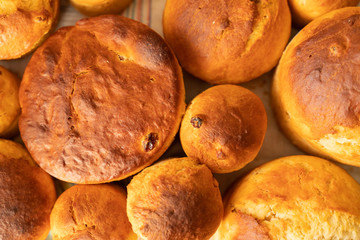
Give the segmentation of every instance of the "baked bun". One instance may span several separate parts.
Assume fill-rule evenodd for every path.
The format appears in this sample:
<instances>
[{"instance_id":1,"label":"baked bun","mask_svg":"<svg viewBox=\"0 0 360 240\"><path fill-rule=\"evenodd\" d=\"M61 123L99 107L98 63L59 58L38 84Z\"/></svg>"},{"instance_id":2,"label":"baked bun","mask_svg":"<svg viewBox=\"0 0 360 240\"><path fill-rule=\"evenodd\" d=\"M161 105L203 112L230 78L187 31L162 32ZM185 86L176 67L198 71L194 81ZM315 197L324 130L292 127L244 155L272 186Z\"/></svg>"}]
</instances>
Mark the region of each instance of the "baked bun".
<instances>
[{"instance_id":1,"label":"baked bun","mask_svg":"<svg viewBox=\"0 0 360 240\"><path fill-rule=\"evenodd\" d=\"M182 67L193 75L212 84L239 83L251 80L272 69L277 63L289 39L291 28L291 20L290 11L286 0L279 0L213 1L167 0L163 17L163 29L165 38L176 54Z\"/></svg>"},{"instance_id":2,"label":"baked bun","mask_svg":"<svg viewBox=\"0 0 360 240\"><path fill-rule=\"evenodd\" d=\"M292 156L278 159L265 164L255 169L233 187L225 198L224 203L225 212L222 222L217 232L211 240L268 239L286 240L309 239L321 239L328 240L332 239L351 240L360 239L360 185L343 169L328 161L313 156Z\"/></svg>"},{"instance_id":3,"label":"baked bun","mask_svg":"<svg viewBox=\"0 0 360 240\"><path fill-rule=\"evenodd\" d=\"M46 39L50 32L55 26L57 22L59 10L59 0L35 0L27 1L1 0L0 7L0 36L1 34L0 43L0 60L9 59L14 59L19 58L35 49L38 46Z\"/></svg>"},{"instance_id":4,"label":"baked bun","mask_svg":"<svg viewBox=\"0 0 360 240\"><path fill-rule=\"evenodd\" d=\"M281 59L274 77L272 92L273 105L279 122L284 131L295 144L307 152L336 160L349 165L360 166L360 107L360 99L358 90L360 86L359 78L360 74L359 62L360 46L360 7L353 7L336 10L313 21L296 35L288 46Z\"/></svg>"},{"instance_id":5,"label":"baked bun","mask_svg":"<svg viewBox=\"0 0 360 240\"><path fill-rule=\"evenodd\" d=\"M245 88L234 85L219 85L206 90L194 98L187 109L181 125L180 136L182 146L186 154L191 157L197 158L214 172L219 173L225 173L238 170L254 159L262 146L267 126L267 117L263 103L255 94Z\"/></svg>"},{"instance_id":6,"label":"baked bun","mask_svg":"<svg viewBox=\"0 0 360 240\"><path fill-rule=\"evenodd\" d=\"M70 0L71 4L80 12L85 15L90 16L96 16L104 14L116 14L121 12L133 1L131 0Z\"/></svg>"},{"instance_id":7,"label":"baked bun","mask_svg":"<svg viewBox=\"0 0 360 240\"><path fill-rule=\"evenodd\" d=\"M181 158L164 161L147 168L133 178L128 186L127 213L134 231L140 239L149 240L199 240L208 239L213 235L221 221L223 210L221 196L217 182L208 168L204 165L191 158Z\"/></svg>"},{"instance_id":8,"label":"baked bun","mask_svg":"<svg viewBox=\"0 0 360 240\"><path fill-rule=\"evenodd\" d=\"M307 24L311 21L333 10L339 9L341 8L355 6L359 4L359 0L315 0L317 1L311 0L289 0L289 4L294 22L299 25L303 26Z\"/></svg>"},{"instance_id":9,"label":"baked bun","mask_svg":"<svg viewBox=\"0 0 360 240\"><path fill-rule=\"evenodd\" d=\"M54 240L90 239L125 240L137 240L137 236L133 232L129 221L126 214L126 192L119 186L108 184L101 184L99 185L76 185L70 188L60 195L51 213L51 232Z\"/></svg>"},{"instance_id":10,"label":"baked bun","mask_svg":"<svg viewBox=\"0 0 360 240\"><path fill-rule=\"evenodd\" d=\"M55 188L51 177L41 169L35 165L30 156L27 152L20 144L7 140L0 139L0 239L22 240L26 239L39 240L45 239L49 232L50 228L50 213L56 198Z\"/></svg>"},{"instance_id":11,"label":"baked bun","mask_svg":"<svg viewBox=\"0 0 360 240\"><path fill-rule=\"evenodd\" d=\"M12 73L0 65L0 137L5 138L12 137L18 133L18 120L20 113L20 107L18 98L18 94L20 81L17 76Z\"/></svg>"},{"instance_id":12,"label":"baked bun","mask_svg":"<svg viewBox=\"0 0 360 240\"><path fill-rule=\"evenodd\" d=\"M181 69L174 55L161 37L148 27L136 21L119 16L109 15L81 20L75 26L62 28L53 35L35 52L24 73L19 95L22 112L19 121L21 135L29 151L37 163L50 174L64 181L76 183L100 183L122 179L139 171L159 158L171 144L178 130L185 107L185 92Z\"/></svg>"}]
</instances>

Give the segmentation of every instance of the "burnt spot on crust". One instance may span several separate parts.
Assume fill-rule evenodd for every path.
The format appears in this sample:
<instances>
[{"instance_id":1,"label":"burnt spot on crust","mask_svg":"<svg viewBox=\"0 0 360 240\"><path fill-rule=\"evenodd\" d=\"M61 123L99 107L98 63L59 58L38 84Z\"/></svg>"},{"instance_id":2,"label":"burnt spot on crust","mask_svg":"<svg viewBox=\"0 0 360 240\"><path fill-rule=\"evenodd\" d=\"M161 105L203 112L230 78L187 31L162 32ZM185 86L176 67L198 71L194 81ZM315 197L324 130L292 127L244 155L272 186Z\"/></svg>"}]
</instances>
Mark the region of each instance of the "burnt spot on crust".
<instances>
[{"instance_id":1,"label":"burnt spot on crust","mask_svg":"<svg viewBox=\"0 0 360 240\"><path fill-rule=\"evenodd\" d=\"M192 117L190 121L190 122L194 128L200 128L202 126L203 122L203 121L200 117L196 116L197 117Z\"/></svg>"},{"instance_id":2,"label":"burnt spot on crust","mask_svg":"<svg viewBox=\"0 0 360 240\"><path fill-rule=\"evenodd\" d=\"M145 151L148 152L154 149L156 145L158 142L158 134L156 133L151 133L146 136L144 141L143 142L143 146Z\"/></svg>"}]
</instances>

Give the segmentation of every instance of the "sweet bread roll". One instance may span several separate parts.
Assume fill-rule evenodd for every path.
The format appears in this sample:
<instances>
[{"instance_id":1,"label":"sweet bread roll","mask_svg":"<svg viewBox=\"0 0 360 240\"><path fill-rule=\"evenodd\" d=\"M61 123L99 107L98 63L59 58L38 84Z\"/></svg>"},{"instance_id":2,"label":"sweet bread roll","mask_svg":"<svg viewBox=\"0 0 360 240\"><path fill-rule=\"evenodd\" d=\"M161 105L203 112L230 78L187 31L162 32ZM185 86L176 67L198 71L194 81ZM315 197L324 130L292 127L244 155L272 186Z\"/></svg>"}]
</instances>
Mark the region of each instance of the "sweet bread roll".
<instances>
[{"instance_id":1,"label":"sweet bread roll","mask_svg":"<svg viewBox=\"0 0 360 240\"><path fill-rule=\"evenodd\" d=\"M51 213L51 232L54 240L92 239L123 240L137 240L137 236L133 232L129 221L126 214L126 192L119 186L108 184L101 184L99 185L77 185L70 188L60 195Z\"/></svg>"},{"instance_id":2,"label":"sweet bread roll","mask_svg":"<svg viewBox=\"0 0 360 240\"><path fill-rule=\"evenodd\" d=\"M159 158L171 144L178 130L185 107L185 92L181 69L174 55L161 37L148 27L136 21L119 16L109 15L81 20L75 26L62 28L53 35L35 52L24 73L19 95L22 112L19 122L20 131L24 142L35 161L46 171L57 178L67 182L80 183L94 183L107 182L122 179L139 171Z\"/></svg>"},{"instance_id":3,"label":"sweet bread roll","mask_svg":"<svg viewBox=\"0 0 360 240\"><path fill-rule=\"evenodd\" d=\"M286 134L300 148L307 152L336 160L346 164L360 166L360 157L359 153L360 147L360 101L359 92L360 86L359 79L360 71L359 64L360 44L360 7L353 7L336 10L317 19L309 24L295 36L285 51L275 73L272 89L272 96L274 109L277 114L278 121Z\"/></svg>"},{"instance_id":4,"label":"sweet bread roll","mask_svg":"<svg viewBox=\"0 0 360 240\"><path fill-rule=\"evenodd\" d=\"M267 126L267 117L264 106L259 97L245 88L234 85L219 85L206 90L194 98L188 107L183 118L180 131L180 136L182 147L187 155L198 159L209 167L213 172L220 173L225 173L235 171L241 168L254 159L262 146Z\"/></svg>"},{"instance_id":5,"label":"sweet bread roll","mask_svg":"<svg viewBox=\"0 0 360 240\"><path fill-rule=\"evenodd\" d=\"M30 156L27 152L20 144L7 140L0 139L0 239L22 240L27 239L41 240L45 239L49 232L50 228L50 213L56 198L56 194L53 182L50 176L41 169L33 164Z\"/></svg>"},{"instance_id":6,"label":"sweet bread roll","mask_svg":"<svg viewBox=\"0 0 360 240\"><path fill-rule=\"evenodd\" d=\"M174 51L184 69L193 75L212 84L237 83L248 81L257 77L272 69L277 63L289 39L291 28L291 20L290 11L286 0L273 0L213 1L173 0L167 0L163 17L163 29L165 38Z\"/></svg>"},{"instance_id":7,"label":"sweet bread roll","mask_svg":"<svg viewBox=\"0 0 360 240\"><path fill-rule=\"evenodd\" d=\"M128 186L127 213L134 231L140 239L153 240L202 240L209 239L216 230L222 217L223 207L220 193L218 185L210 170L204 165L191 158L181 158L164 161L147 168L133 178Z\"/></svg>"},{"instance_id":8,"label":"sweet bread roll","mask_svg":"<svg viewBox=\"0 0 360 240\"><path fill-rule=\"evenodd\" d=\"M289 4L291 11L293 20L299 25L303 26L307 24L311 21L322 15L327 13L333 10L346 7L355 6L359 3L359 0L315 0L317 1L311 0L289 0Z\"/></svg>"},{"instance_id":9,"label":"sweet bread roll","mask_svg":"<svg viewBox=\"0 0 360 240\"><path fill-rule=\"evenodd\" d=\"M0 65L0 137L5 138L12 137L18 133L18 120L20 113L20 107L18 98L18 94L20 81L17 76L12 73Z\"/></svg>"},{"instance_id":10,"label":"sweet bread roll","mask_svg":"<svg viewBox=\"0 0 360 240\"><path fill-rule=\"evenodd\" d=\"M50 32L55 26L57 22L59 10L59 0L32 0L28 1L12 0L1 0L0 5L0 60L9 59L14 59L19 58L35 49L38 46L46 39Z\"/></svg>"},{"instance_id":11,"label":"sweet bread roll","mask_svg":"<svg viewBox=\"0 0 360 240\"><path fill-rule=\"evenodd\" d=\"M133 1L131 0L70 0L71 4L80 12L85 15L90 16L95 16L103 14L116 14L121 12Z\"/></svg>"},{"instance_id":12,"label":"sweet bread roll","mask_svg":"<svg viewBox=\"0 0 360 240\"><path fill-rule=\"evenodd\" d=\"M220 226L212 240L226 240L255 239L268 240L275 239L279 240L320 239L329 240L334 239L349 240L360 239L360 185L343 169L328 161L316 157L306 156L292 156L278 159L265 164L257 168L236 184L229 192L224 201L224 217Z\"/></svg>"}]
</instances>

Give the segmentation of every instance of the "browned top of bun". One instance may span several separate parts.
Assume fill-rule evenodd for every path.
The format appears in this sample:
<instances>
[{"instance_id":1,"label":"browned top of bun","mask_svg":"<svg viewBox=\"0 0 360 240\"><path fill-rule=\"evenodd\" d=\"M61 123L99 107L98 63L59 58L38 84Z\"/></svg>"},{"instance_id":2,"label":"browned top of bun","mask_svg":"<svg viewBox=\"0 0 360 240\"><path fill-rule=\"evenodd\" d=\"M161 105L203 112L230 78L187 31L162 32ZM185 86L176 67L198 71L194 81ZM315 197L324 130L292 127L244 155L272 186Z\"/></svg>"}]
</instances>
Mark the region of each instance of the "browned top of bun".
<instances>
[{"instance_id":1,"label":"browned top of bun","mask_svg":"<svg viewBox=\"0 0 360 240\"><path fill-rule=\"evenodd\" d=\"M265 0L259 1L255 0L239 1L204 1L182 0L167 0L165 8L163 22L165 38L175 52L182 66L193 75L213 84L232 83L238 83L250 80L261 75L275 66L287 42L290 32L290 12L286 0Z\"/></svg>"},{"instance_id":2,"label":"browned top of bun","mask_svg":"<svg viewBox=\"0 0 360 240\"><path fill-rule=\"evenodd\" d=\"M127 212L134 231L140 238L164 240L170 239L174 240L195 239L204 240L209 238L216 230L220 222L222 216L223 208L221 197L217 182L212 175L210 170L204 165L199 163L193 158L181 158L179 159L171 159L154 165L145 169L140 173L134 177L128 186Z\"/></svg>"},{"instance_id":3,"label":"browned top of bun","mask_svg":"<svg viewBox=\"0 0 360 240\"><path fill-rule=\"evenodd\" d=\"M29 156L24 148L13 142L5 140L1 140L0 159L0 239L10 239L14 240L33 239L45 239L50 229L50 213L53 205L56 199L55 189L51 177L41 169L35 166L31 166L28 161Z\"/></svg>"},{"instance_id":4,"label":"browned top of bun","mask_svg":"<svg viewBox=\"0 0 360 240\"><path fill-rule=\"evenodd\" d=\"M174 55L161 37L148 27L138 22L119 16L110 15L81 20L73 27L66 27L59 30L46 41L34 54L25 71L19 95L22 112L19 123L21 135L30 153L42 168L57 178L71 182L84 183L104 182L124 178L136 172L155 161L171 143L177 131L184 108L184 89L181 70Z\"/></svg>"},{"instance_id":5,"label":"browned top of bun","mask_svg":"<svg viewBox=\"0 0 360 240\"><path fill-rule=\"evenodd\" d=\"M279 66L282 76L284 73L284 79L288 79L291 88L303 116L311 126L314 132L321 134L332 133L334 126L339 125L347 127L359 126L360 104L360 83L359 79L360 71L360 61L359 57L360 51L360 7L346 8L338 10L317 19L305 27L292 41L288 47L283 57L285 59L283 64Z\"/></svg>"},{"instance_id":6,"label":"browned top of bun","mask_svg":"<svg viewBox=\"0 0 360 240\"><path fill-rule=\"evenodd\" d=\"M29 52L39 45L46 37L57 21L59 9L59 0L33 0L29 1L17 0L1 0L0 9L0 32L1 36L0 41L0 59L11 59L18 58Z\"/></svg>"},{"instance_id":7,"label":"browned top of bun","mask_svg":"<svg viewBox=\"0 0 360 240\"><path fill-rule=\"evenodd\" d=\"M126 240L136 240L136 236L132 231L131 225L126 214L126 192L121 188L115 185L102 184L100 185L76 185L65 191L57 200L51 213L51 232L54 240L90 239Z\"/></svg>"},{"instance_id":8,"label":"browned top of bun","mask_svg":"<svg viewBox=\"0 0 360 240\"><path fill-rule=\"evenodd\" d=\"M259 97L247 89L236 85L219 85L206 90L194 98L187 109L182 122L180 134L181 142L185 152L189 156L197 158L203 163L207 165L212 171L221 173L234 171L239 169L254 159L260 149L265 135L267 124L267 117L264 106Z\"/></svg>"}]
</instances>

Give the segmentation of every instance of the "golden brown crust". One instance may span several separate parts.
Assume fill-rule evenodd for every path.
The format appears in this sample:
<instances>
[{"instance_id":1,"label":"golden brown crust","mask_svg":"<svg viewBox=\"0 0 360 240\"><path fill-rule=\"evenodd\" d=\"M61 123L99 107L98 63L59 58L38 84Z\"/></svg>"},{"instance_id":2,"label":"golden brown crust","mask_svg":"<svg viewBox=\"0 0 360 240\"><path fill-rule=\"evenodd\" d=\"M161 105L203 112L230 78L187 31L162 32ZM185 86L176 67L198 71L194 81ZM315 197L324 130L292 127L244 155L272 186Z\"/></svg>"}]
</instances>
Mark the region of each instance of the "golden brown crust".
<instances>
[{"instance_id":1,"label":"golden brown crust","mask_svg":"<svg viewBox=\"0 0 360 240\"><path fill-rule=\"evenodd\" d=\"M52 175L62 180L80 183L95 183L111 181L124 178L135 173L158 159L171 143L178 129L185 106L184 99L184 89L181 70L174 55L159 35L144 25L124 17L108 15L79 21L75 26L60 29L37 50L26 68L20 90L20 101L22 112L19 123L21 135L30 153L40 166Z\"/></svg>"},{"instance_id":2,"label":"golden brown crust","mask_svg":"<svg viewBox=\"0 0 360 240\"><path fill-rule=\"evenodd\" d=\"M267 231L270 239L288 240L303 239L341 239L346 240L359 239L360 235L360 185L344 170L330 162L319 158L308 156L292 156L278 159L263 165L254 170L233 187L226 197L224 219L215 236L223 236L222 240L237 240L235 232L242 229L249 230L241 225L236 227L239 217L244 220L251 216ZM259 229L255 228L255 233Z\"/></svg>"},{"instance_id":3,"label":"golden brown crust","mask_svg":"<svg viewBox=\"0 0 360 240\"><path fill-rule=\"evenodd\" d=\"M59 10L59 0L34 0L30 1L10 0L2 0L0 4L0 32L1 36L0 41L0 60L19 58L35 49L38 46L46 39L50 32L56 26Z\"/></svg>"},{"instance_id":4,"label":"golden brown crust","mask_svg":"<svg viewBox=\"0 0 360 240\"><path fill-rule=\"evenodd\" d=\"M0 239L10 239L14 240L33 239L45 239L50 229L50 220L49 218L52 207L56 199L55 189L51 177L40 168L29 164L28 160L29 156L25 149L20 145L7 140L0 140Z\"/></svg>"},{"instance_id":5,"label":"golden brown crust","mask_svg":"<svg viewBox=\"0 0 360 240\"><path fill-rule=\"evenodd\" d=\"M77 185L70 188L63 193L57 200L51 213L51 232L54 240L90 239L127 240L136 240L137 238L133 232L129 221L126 214L126 192L121 188L114 184L103 184L99 185Z\"/></svg>"},{"instance_id":6,"label":"golden brown crust","mask_svg":"<svg viewBox=\"0 0 360 240\"><path fill-rule=\"evenodd\" d=\"M267 118L264 106L260 99L252 92L242 87L234 85L220 85L208 89L194 98L188 107L184 116L181 127L180 134L181 143L186 154L191 157L195 157L205 164L214 172L223 173L235 171L241 168L254 159L262 145L266 131L267 125Z\"/></svg>"},{"instance_id":7,"label":"golden brown crust","mask_svg":"<svg viewBox=\"0 0 360 240\"><path fill-rule=\"evenodd\" d=\"M335 159L344 163L360 166L360 157L358 153L360 125L359 119L360 113L359 107L360 101L358 91L360 87L358 80L360 63L358 57L360 50L359 44L360 38L359 32L360 26L360 8L355 7L337 10L318 18L304 28L292 41L288 46L280 62L275 75L272 92L274 107L280 123L285 131L295 143L306 151Z\"/></svg>"},{"instance_id":8,"label":"golden brown crust","mask_svg":"<svg viewBox=\"0 0 360 240\"><path fill-rule=\"evenodd\" d=\"M18 120L20 113L20 107L18 97L19 85L20 81L17 76L12 73L5 68L0 65L0 137L5 138L12 137L18 133Z\"/></svg>"},{"instance_id":9,"label":"golden brown crust","mask_svg":"<svg viewBox=\"0 0 360 240\"><path fill-rule=\"evenodd\" d=\"M128 189L127 212L134 231L140 237L145 240L157 239L158 240L183 240L198 239L196 240L208 239L216 230L220 222L222 216L223 210L222 202L218 184L207 167L190 158L181 158L179 159L171 159L154 165L144 170L132 179L127 188Z\"/></svg>"},{"instance_id":10,"label":"golden brown crust","mask_svg":"<svg viewBox=\"0 0 360 240\"><path fill-rule=\"evenodd\" d=\"M96 16L104 14L116 14L121 12L133 1L131 0L70 0L71 4L80 12L85 15L90 16Z\"/></svg>"},{"instance_id":11,"label":"golden brown crust","mask_svg":"<svg viewBox=\"0 0 360 240\"><path fill-rule=\"evenodd\" d=\"M341 8L355 6L359 4L359 0L319 0L315 1L311 0L289 0L289 5L291 10L293 21L294 19L295 23L301 26L304 26L313 20L333 10L339 9Z\"/></svg>"},{"instance_id":12,"label":"golden brown crust","mask_svg":"<svg viewBox=\"0 0 360 240\"><path fill-rule=\"evenodd\" d=\"M248 81L268 71L276 65L287 42L290 35L291 23L290 11L286 0L266 0L256 1L252 0L240 1L225 0L220 1L167 0L163 18L164 36L178 57L179 61L186 71L212 84L237 83Z\"/></svg>"}]
</instances>

